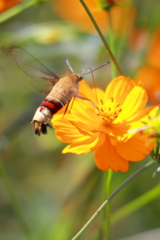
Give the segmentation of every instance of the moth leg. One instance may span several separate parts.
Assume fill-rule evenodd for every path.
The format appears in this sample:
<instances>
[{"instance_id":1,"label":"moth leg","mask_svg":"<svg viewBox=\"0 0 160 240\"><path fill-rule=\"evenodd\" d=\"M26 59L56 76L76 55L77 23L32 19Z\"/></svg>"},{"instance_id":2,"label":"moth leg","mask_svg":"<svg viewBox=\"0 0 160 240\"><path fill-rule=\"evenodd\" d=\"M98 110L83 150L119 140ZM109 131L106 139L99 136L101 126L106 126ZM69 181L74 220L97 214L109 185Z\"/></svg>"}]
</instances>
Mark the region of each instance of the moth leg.
<instances>
[{"instance_id":1,"label":"moth leg","mask_svg":"<svg viewBox=\"0 0 160 240\"><path fill-rule=\"evenodd\" d=\"M89 99L79 96L75 96L78 98L84 100L86 100L92 103L92 104L97 110L98 108L95 104L95 103Z\"/></svg>"}]
</instances>

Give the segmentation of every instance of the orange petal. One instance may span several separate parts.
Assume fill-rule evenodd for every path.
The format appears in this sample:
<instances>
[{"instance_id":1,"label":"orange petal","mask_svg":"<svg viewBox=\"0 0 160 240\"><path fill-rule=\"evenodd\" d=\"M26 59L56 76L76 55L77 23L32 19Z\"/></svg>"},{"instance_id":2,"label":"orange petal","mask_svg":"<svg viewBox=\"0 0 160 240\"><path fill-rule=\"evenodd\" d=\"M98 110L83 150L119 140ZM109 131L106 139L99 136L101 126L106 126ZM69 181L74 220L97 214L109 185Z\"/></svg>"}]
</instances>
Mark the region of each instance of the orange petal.
<instances>
[{"instance_id":1,"label":"orange petal","mask_svg":"<svg viewBox=\"0 0 160 240\"><path fill-rule=\"evenodd\" d=\"M92 121L95 120L93 121L98 121L98 117L95 113L95 107L91 104L93 103L84 100L78 99L76 99L74 104L71 110L71 112L70 117L75 116L75 120L76 119L80 121L84 122L88 124ZM68 116L69 118L69 115Z\"/></svg>"},{"instance_id":2,"label":"orange petal","mask_svg":"<svg viewBox=\"0 0 160 240\"><path fill-rule=\"evenodd\" d=\"M90 88L90 87L83 79L80 83L79 93L78 96L80 96L90 100L92 102L97 106L99 102L100 104L100 100L103 100L104 96L104 91L102 89L98 88ZM89 104L88 106L90 106ZM87 101L86 102L87 104Z\"/></svg>"},{"instance_id":3,"label":"orange petal","mask_svg":"<svg viewBox=\"0 0 160 240\"><path fill-rule=\"evenodd\" d=\"M133 136L130 134L128 134L128 132L130 128L130 124L122 123L116 123L118 124L113 124L111 130L111 132L109 134L110 136L113 136L111 140L112 145L116 146L119 145L120 145L125 142L131 137ZM112 135L111 134L112 132Z\"/></svg>"},{"instance_id":4,"label":"orange petal","mask_svg":"<svg viewBox=\"0 0 160 240\"><path fill-rule=\"evenodd\" d=\"M72 130L71 132L71 129L68 129L68 131L64 129L59 129L61 130L56 130L55 133L58 139L63 142L68 143L72 142L73 141L75 140L73 139L81 138L82 136L83 135L78 132Z\"/></svg>"},{"instance_id":5,"label":"orange petal","mask_svg":"<svg viewBox=\"0 0 160 240\"><path fill-rule=\"evenodd\" d=\"M101 104L101 102L104 98L104 94L105 94L103 90L99 88L93 88L92 91L94 93L95 97L95 103L96 105Z\"/></svg>"},{"instance_id":6,"label":"orange petal","mask_svg":"<svg viewBox=\"0 0 160 240\"><path fill-rule=\"evenodd\" d=\"M117 102L121 104L123 104L124 101L129 93L133 88L135 85L134 81L129 78L125 76L120 76L111 81L109 85L107 87L105 94L104 101L108 100L108 99L113 97L116 98Z\"/></svg>"},{"instance_id":7,"label":"orange petal","mask_svg":"<svg viewBox=\"0 0 160 240\"><path fill-rule=\"evenodd\" d=\"M95 161L98 168L104 171L111 169L114 171L119 171L126 172L128 169L128 161L124 159L115 151L115 147L112 146L110 142L108 137L104 135L105 136L105 140L103 144L98 148L95 151Z\"/></svg>"},{"instance_id":8,"label":"orange petal","mask_svg":"<svg viewBox=\"0 0 160 240\"><path fill-rule=\"evenodd\" d=\"M55 118L57 119L52 118L51 122L53 126L55 129L55 133L58 139L63 142L69 143L73 141L75 139L82 137L82 135L70 122L63 118L64 119L60 118L61 119Z\"/></svg>"},{"instance_id":9,"label":"orange petal","mask_svg":"<svg viewBox=\"0 0 160 240\"><path fill-rule=\"evenodd\" d=\"M140 135L139 133L136 133L134 136L125 143L120 146L117 146L116 149L117 152L120 156L129 161L139 161L144 159L153 149L154 142L152 140L148 140L148 136L144 135Z\"/></svg>"},{"instance_id":10,"label":"orange petal","mask_svg":"<svg viewBox=\"0 0 160 240\"><path fill-rule=\"evenodd\" d=\"M96 124L94 129L94 124L88 124L90 123L86 124L82 123L83 122L70 121L73 126L75 126L75 127L82 135L86 135L91 136L94 131L95 133L97 129L97 125Z\"/></svg>"},{"instance_id":11,"label":"orange petal","mask_svg":"<svg viewBox=\"0 0 160 240\"><path fill-rule=\"evenodd\" d=\"M80 138L76 139L61 152L64 153L68 153L85 154L95 150L97 148L102 144L103 144L104 140L104 136L102 136L98 134L94 134L91 136L84 136Z\"/></svg>"},{"instance_id":12,"label":"orange petal","mask_svg":"<svg viewBox=\"0 0 160 240\"><path fill-rule=\"evenodd\" d=\"M95 93L94 93L92 88L83 80L80 82L79 93L78 95L86 98L94 102L94 103L96 102L96 98Z\"/></svg>"},{"instance_id":13,"label":"orange petal","mask_svg":"<svg viewBox=\"0 0 160 240\"><path fill-rule=\"evenodd\" d=\"M79 100L80 104L78 104L78 100L74 107L72 111L73 114L67 115L68 122L69 120L75 127L79 129L80 128L87 131L95 131L100 128L99 127L101 123L101 118L95 114L94 109L88 108L87 108L84 103L83 105L80 101L82 100Z\"/></svg>"},{"instance_id":14,"label":"orange petal","mask_svg":"<svg viewBox=\"0 0 160 240\"><path fill-rule=\"evenodd\" d=\"M136 119L136 118L140 118L139 115L141 116L141 112L145 106L148 100L147 94L145 90L141 87L139 86L135 86L137 87L134 87L127 97L123 105L122 106L122 115L121 117L125 119L127 121L132 121ZM118 122L118 119L117 120Z\"/></svg>"}]
</instances>

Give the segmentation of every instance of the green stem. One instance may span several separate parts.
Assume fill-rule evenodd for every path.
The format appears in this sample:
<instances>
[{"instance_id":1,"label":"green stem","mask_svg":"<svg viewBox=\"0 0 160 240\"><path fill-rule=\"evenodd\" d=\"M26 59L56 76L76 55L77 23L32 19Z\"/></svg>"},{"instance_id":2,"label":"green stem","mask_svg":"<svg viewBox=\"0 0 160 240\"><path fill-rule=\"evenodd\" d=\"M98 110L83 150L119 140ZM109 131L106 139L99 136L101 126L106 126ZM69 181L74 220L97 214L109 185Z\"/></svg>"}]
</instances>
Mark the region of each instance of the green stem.
<instances>
[{"instance_id":1,"label":"green stem","mask_svg":"<svg viewBox=\"0 0 160 240\"><path fill-rule=\"evenodd\" d=\"M114 224L131 214L136 211L142 207L143 207L160 196L160 184L154 187L154 188L150 190L146 193L145 193L141 196L137 198L131 202L127 204L121 208L112 215L112 224Z\"/></svg>"},{"instance_id":2,"label":"green stem","mask_svg":"<svg viewBox=\"0 0 160 240\"><path fill-rule=\"evenodd\" d=\"M10 198L11 203L14 210L16 214L20 224L26 236L29 237L29 231L28 226L27 226L23 216L23 214L20 207L18 200L15 194L11 183L8 177L4 166L1 160L0 161L0 175L3 180L5 186L7 191Z\"/></svg>"},{"instance_id":3,"label":"green stem","mask_svg":"<svg viewBox=\"0 0 160 240\"><path fill-rule=\"evenodd\" d=\"M0 23L2 23L14 16L26 9L34 5L39 1L37 0L32 0L28 1L24 1L11 8L4 12L0 14Z\"/></svg>"},{"instance_id":4,"label":"green stem","mask_svg":"<svg viewBox=\"0 0 160 240\"><path fill-rule=\"evenodd\" d=\"M99 231L98 240L105 239L106 235L106 213L104 210L100 215L99 227ZM108 172L107 171L102 173L103 178L102 179L103 183L101 184L102 192L102 200L103 202L106 198L106 181Z\"/></svg>"},{"instance_id":5,"label":"green stem","mask_svg":"<svg viewBox=\"0 0 160 240\"><path fill-rule=\"evenodd\" d=\"M108 204L106 208L107 212L106 213L106 219L107 223L106 228L106 240L109 240L110 234L110 204ZM111 192L111 182L113 173L112 170L108 170L107 178L106 189L106 197L108 198L110 196Z\"/></svg>"},{"instance_id":6,"label":"green stem","mask_svg":"<svg viewBox=\"0 0 160 240\"><path fill-rule=\"evenodd\" d=\"M89 9L83 0L79 0L83 6L89 17L97 31L107 51L117 70L117 73L118 71L119 75L122 75L122 73L114 57L114 56L111 51L106 40L105 39L101 31L94 18Z\"/></svg>"},{"instance_id":7,"label":"green stem","mask_svg":"<svg viewBox=\"0 0 160 240\"><path fill-rule=\"evenodd\" d=\"M83 232L87 229L94 220L104 208L119 192L129 183L140 174L145 170L151 166L156 163L156 161L152 161L148 163L141 168L133 174L117 188L103 203L92 216L88 221L81 229L71 240L75 240L78 239Z\"/></svg>"},{"instance_id":8,"label":"green stem","mask_svg":"<svg viewBox=\"0 0 160 240\"><path fill-rule=\"evenodd\" d=\"M112 12L108 11L109 23L109 32L108 30L109 41L110 47L113 53L114 55L116 51L115 46L115 38L113 30L112 20L111 13ZM111 67L112 71L112 75L111 73L112 79L115 78L117 73L116 74L116 69L114 64L113 63Z\"/></svg>"}]
</instances>

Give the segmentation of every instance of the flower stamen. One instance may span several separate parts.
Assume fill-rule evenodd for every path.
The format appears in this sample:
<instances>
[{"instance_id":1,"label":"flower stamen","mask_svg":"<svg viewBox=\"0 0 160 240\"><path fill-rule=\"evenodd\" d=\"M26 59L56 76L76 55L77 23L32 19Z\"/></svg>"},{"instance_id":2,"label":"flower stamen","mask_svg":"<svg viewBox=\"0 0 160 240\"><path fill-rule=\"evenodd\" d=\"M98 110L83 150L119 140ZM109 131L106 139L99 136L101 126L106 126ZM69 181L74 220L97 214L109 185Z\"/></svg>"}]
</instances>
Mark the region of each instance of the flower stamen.
<instances>
[{"instance_id":1,"label":"flower stamen","mask_svg":"<svg viewBox=\"0 0 160 240\"><path fill-rule=\"evenodd\" d=\"M120 103L118 103L115 101L117 100L112 97L105 102L105 103L104 105L102 100L101 99L101 103L97 108L96 110L95 108L95 111L97 115L97 116L101 116L101 118L104 122L105 120L105 124L110 125L119 115L119 114L122 110L121 105L120 107Z\"/></svg>"}]
</instances>

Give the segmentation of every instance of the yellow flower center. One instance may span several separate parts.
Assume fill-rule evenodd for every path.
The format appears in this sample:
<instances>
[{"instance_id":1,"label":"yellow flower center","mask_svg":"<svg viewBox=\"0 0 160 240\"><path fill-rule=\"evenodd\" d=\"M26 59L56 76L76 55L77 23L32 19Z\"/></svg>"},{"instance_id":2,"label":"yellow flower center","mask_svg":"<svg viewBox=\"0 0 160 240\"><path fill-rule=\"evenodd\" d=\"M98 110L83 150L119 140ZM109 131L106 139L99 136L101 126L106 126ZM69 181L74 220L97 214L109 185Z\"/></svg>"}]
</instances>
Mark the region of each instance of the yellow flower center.
<instances>
[{"instance_id":1,"label":"yellow flower center","mask_svg":"<svg viewBox=\"0 0 160 240\"><path fill-rule=\"evenodd\" d=\"M104 104L102 100L101 99L101 104L98 105L97 109L95 109L96 114L101 117L101 119L105 121L105 125L109 125L117 118L119 114L122 110L122 109L119 103L117 103L116 99L112 98L111 98L109 99L105 102Z\"/></svg>"}]
</instances>

